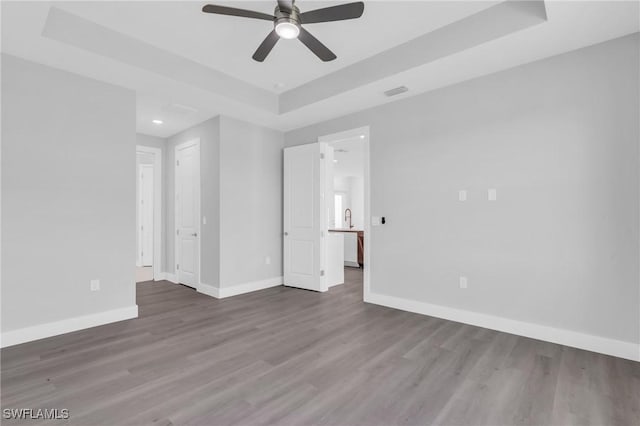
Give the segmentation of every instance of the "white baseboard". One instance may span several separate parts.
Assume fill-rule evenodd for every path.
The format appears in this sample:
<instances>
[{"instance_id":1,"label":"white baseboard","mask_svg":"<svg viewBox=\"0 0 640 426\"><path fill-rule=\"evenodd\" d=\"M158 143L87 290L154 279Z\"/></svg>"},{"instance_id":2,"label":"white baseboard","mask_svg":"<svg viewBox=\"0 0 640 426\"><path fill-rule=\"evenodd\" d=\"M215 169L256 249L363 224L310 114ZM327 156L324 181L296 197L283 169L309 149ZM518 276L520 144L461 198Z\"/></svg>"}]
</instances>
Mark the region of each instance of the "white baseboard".
<instances>
[{"instance_id":1,"label":"white baseboard","mask_svg":"<svg viewBox=\"0 0 640 426\"><path fill-rule=\"evenodd\" d=\"M197 288L198 292L220 299L225 298L273 287L278 286L283 284L283 277L280 276L269 279L251 282L219 288L209 284L200 283Z\"/></svg>"},{"instance_id":2,"label":"white baseboard","mask_svg":"<svg viewBox=\"0 0 640 426\"><path fill-rule=\"evenodd\" d=\"M220 293L219 288L208 284L200 283L197 287L197 291L215 298L220 298Z\"/></svg>"},{"instance_id":3,"label":"white baseboard","mask_svg":"<svg viewBox=\"0 0 640 426\"><path fill-rule=\"evenodd\" d=\"M283 276L273 278L236 285L228 286L222 286L220 289L220 298L225 298L260 290L261 290L281 285L283 284Z\"/></svg>"},{"instance_id":4,"label":"white baseboard","mask_svg":"<svg viewBox=\"0 0 640 426\"><path fill-rule=\"evenodd\" d=\"M6 347L41 339L67 333L97 326L130 319L138 317L138 306L134 305L128 307L116 309L88 315L76 317L54 322L23 328L2 333L0 343L0 347Z\"/></svg>"},{"instance_id":5,"label":"white baseboard","mask_svg":"<svg viewBox=\"0 0 640 426\"><path fill-rule=\"evenodd\" d=\"M155 281L159 281L164 280L177 284L178 283L177 276L174 274L166 272L161 272L156 274L155 273L154 279Z\"/></svg>"},{"instance_id":6,"label":"white baseboard","mask_svg":"<svg viewBox=\"0 0 640 426\"><path fill-rule=\"evenodd\" d=\"M486 328L554 343L609 355L640 362L640 344L636 343L611 339L593 335L531 323L437 305L369 292L365 297L365 302L449 320Z\"/></svg>"},{"instance_id":7,"label":"white baseboard","mask_svg":"<svg viewBox=\"0 0 640 426\"><path fill-rule=\"evenodd\" d=\"M358 262L348 261L344 261L344 266L358 268L360 267L360 264Z\"/></svg>"}]
</instances>

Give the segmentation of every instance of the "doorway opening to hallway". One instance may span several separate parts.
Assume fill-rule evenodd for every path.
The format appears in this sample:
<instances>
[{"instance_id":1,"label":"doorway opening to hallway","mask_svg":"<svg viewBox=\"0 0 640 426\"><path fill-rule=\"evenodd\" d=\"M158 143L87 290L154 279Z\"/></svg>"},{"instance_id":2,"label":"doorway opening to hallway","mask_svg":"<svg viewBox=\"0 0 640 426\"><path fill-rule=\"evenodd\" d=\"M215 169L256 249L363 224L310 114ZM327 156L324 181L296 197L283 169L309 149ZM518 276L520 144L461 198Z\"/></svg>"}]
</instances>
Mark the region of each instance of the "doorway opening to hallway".
<instances>
[{"instance_id":1,"label":"doorway opening to hallway","mask_svg":"<svg viewBox=\"0 0 640 426\"><path fill-rule=\"evenodd\" d=\"M156 148L137 146L136 151L136 270L135 282L142 282L157 279L160 272L161 254L161 170L161 150Z\"/></svg>"}]
</instances>

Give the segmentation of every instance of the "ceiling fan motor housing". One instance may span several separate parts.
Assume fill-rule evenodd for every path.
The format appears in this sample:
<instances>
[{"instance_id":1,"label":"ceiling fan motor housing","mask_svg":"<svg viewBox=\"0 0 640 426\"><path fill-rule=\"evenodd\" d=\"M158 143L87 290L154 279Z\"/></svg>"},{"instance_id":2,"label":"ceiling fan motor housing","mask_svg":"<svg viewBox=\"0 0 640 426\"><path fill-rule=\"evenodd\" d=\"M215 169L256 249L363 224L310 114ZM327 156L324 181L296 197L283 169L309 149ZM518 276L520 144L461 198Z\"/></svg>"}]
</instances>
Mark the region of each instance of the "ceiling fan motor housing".
<instances>
[{"instance_id":1,"label":"ceiling fan motor housing","mask_svg":"<svg viewBox=\"0 0 640 426\"><path fill-rule=\"evenodd\" d=\"M282 23L289 23L294 25L300 27L301 23L300 16L300 12L297 6L293 6L290 13L285 11L281 11L279 7L276 6L274 13L275 18L274 23L274 27Z\"/></svg>"}]
</instances>

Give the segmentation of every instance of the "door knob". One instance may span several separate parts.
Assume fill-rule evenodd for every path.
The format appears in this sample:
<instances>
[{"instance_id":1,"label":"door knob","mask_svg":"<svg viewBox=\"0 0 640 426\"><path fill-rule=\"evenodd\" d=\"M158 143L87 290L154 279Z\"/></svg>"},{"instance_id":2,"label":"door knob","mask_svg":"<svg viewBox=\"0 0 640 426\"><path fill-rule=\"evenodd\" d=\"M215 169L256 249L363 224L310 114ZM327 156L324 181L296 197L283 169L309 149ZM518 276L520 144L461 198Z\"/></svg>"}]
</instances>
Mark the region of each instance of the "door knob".
<instances>
[{"instance_id":1,"label":"door knob","mask_svg":"<svg viewBox=\"0 0 640 426\"><path fill-rule=\"evenodd\" d=\"M197 237L199 235L197 233L193 233L191 234L193 237Z\"/></svg>"},{"instance_id":2,"label":"door knob","mask_svg":"<svg viewBox=\"0 0 640 426\"><path fill-rule=\"evenodd\" d=\"M284 232L284 236L288 236L288 232Z\"/></svg>"}]
</instances>

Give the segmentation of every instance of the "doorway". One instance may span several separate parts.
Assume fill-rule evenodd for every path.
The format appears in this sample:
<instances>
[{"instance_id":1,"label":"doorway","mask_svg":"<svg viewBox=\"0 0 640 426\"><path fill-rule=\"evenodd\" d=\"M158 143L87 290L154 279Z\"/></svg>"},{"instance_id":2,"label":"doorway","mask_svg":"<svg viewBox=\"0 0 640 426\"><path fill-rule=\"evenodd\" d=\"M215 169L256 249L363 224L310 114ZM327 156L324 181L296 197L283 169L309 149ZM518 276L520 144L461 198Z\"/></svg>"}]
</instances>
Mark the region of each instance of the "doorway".
<instances>
[{"instance_id":1,"label":"doorway","mask_svg":"<svg viewBox=\"0 0 640 426\"><path fill-rule=\"evenodd\" d=\"M370 209L369 170L369 127L364 127L321 137L315 143L285 148L284 157L284 284L288 286L323 292L341 284L357 282L363 298L368 298L369 286ZM335 191L334 166L338 172L346 167L338 167L342 159L344 166L351 162L358 171L340 176L343 180L347 178L355 190ZM347 153L346 144L352 152L347 159L343 154Z\"/></svg>"},{"instance_id":2,"label":"doorway","mask_svg":"<svg viewBox=\"0 0 640 426\"><path fill-rule=\"evenodd\" d=\"M161 175L162 154L160 149L156 148L137 146L136 151L136 275L136 282L149 281L159 279L161 264L161 235L162 225L161 208L162 202Z\"/></svg>"},{"instance_id":3,"label":"doorway","mask_svg":"<svg viewBox=\"0 0 640 426\"><path fill-rule=\"evenodd\" d=\"M369 170L369 127L365 127L320 137L318 142L327 144L331 163L329 168L331 177L328 181L327 195L329 216L329 239L327 259L334 264L333 273L329 283L331 287L343 284L349 287L357 287L363 291L363 298L366 293L365 281L369 280L370 213L369 204L370 193Z\"/></svg>"}]
</instances>

